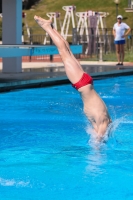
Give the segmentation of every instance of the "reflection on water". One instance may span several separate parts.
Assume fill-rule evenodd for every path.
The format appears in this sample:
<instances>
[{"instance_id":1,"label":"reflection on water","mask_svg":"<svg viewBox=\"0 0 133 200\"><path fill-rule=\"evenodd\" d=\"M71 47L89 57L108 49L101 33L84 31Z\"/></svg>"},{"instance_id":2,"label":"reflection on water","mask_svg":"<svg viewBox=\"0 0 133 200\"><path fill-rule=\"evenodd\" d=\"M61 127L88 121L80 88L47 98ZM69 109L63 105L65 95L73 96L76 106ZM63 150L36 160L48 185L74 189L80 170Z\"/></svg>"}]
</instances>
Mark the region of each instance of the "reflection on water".
<instances>
[{"instance_id":1,"label":"reflection on water","mask_svg":"<svg viewBox=\"0 0 133 200\"><path fill-rule=\"evenodd\" d=\"M46 67L28 68L23 68L22 71L24 73L6 74L1 73L3 71L0 71L0 79L0 83L6 83L18 81L32 80L36 80L43 79L55 78L67 76L66 75L65 71L64 66L63 66L50 65ZM116 66L105 66L98 65L100 66L92 65L84 65L82 66L84 70L85 71L90 74L92 73L107 72L114 70L117 70ZM116 89L117 91L117 87L116 85ZM46 80L42 80L44 81Z\"/></svg>"},{"instance_id":2,"label":"reflection on water","mask_svg":"<svg viewBox=\"0 0 133 200\"><path fill-rule=\"evenodd\" d=\"M65 72L65 69L63 65L61 66L56 66L52 67L54 66L50 67L52 66L47 67L33 68L23 68L23 72L49 72L53 73L57 72L61 73L59 72ZM99 66L93 65L95 66L91 65L82 65L83 69L87 72L90 73L101 72L105 72L115 70L117 70L117 67L115 66L104 66L106 65L102 66L98 65Z\"/></svg>"},{"instance_id":3,"label":"reflection on water","mask_svg":"<svg viewBox=\"0 0 133 200\"><path fill-rule=\"evenodd\" d=\"M93 150L95 149L91 150L86 159L87 159L87 165L85 169L85 173L87 174L96 175L100 173L100 174L104 172L103 171L102 167L107 161L107 157L105 149L103 150L105 151L99 150Z\"/></svg>"}]
</instances>

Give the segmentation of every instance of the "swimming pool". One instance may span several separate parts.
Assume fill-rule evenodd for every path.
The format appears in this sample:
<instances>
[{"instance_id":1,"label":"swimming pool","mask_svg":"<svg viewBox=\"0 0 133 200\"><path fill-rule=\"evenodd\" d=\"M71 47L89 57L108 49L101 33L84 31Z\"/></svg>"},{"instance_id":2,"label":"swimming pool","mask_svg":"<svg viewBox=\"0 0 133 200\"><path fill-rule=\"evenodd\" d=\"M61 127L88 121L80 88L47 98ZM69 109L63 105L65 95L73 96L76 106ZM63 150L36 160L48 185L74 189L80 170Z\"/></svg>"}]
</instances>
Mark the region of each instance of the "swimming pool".
<instances>
[{"instance_id":1,"label":"swimming pool","mask_svg":"<svg viewBox=\"0 0 133 200\"><path fill-rule=\"evenodd\" d=\"M101 96L106 103L113 121L114 127L112 134L107 143L102 144L98 147L91 141L89 132L90 126L82 110L82 102L78 92L69 85L56 86L44 88L21 90L0 94L0 199L3 200L56 200L87 200L92 199L96 200L133 199L133 191L132 187L133 179L133 103L132 97L133 93L133 76L120 77L95 81L95 89Z\"/></svg>"}]
</instances>

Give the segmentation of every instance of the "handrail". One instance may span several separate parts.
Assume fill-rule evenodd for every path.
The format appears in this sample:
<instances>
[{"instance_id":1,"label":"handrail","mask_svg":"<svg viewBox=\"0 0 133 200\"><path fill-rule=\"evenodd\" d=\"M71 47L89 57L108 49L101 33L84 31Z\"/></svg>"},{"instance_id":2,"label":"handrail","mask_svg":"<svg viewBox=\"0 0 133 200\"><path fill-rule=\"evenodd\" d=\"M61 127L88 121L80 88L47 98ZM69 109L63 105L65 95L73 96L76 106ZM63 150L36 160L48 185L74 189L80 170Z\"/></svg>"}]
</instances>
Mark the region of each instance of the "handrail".
<instances>
[{"instance_id":1,"label":"handrail","mask_svg":"<svg viewBox=\"0 0 133 200\"><path fill-rule=\"evenodd\" d=\"M48 55L58 55L59 53L57 47L54 45L2 45L4 44L0 45L0 57L14 57L31 56ZM82 45L70 45L70 48L73 53L73 54L77 54L82 53Z\"/></svg>"}]
</instances>

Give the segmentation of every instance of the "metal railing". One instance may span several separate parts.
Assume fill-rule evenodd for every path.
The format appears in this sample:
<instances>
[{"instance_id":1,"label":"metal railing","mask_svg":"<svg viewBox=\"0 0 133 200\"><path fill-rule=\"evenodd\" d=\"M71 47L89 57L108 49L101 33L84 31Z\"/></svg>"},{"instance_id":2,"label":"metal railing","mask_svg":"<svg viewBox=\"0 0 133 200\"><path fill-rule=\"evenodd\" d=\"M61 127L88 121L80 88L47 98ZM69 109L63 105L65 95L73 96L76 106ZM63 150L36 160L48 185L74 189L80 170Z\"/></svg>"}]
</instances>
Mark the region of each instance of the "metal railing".
<instances>
[{"instance_id":1,"label":"metal railing","mask_svg":"<svg viewBox=\"0 0 133 200\"><path fill-rule=\"evenodd\" d=\"M113 54L115 55L115 49L114 38L112 34L112 28L108 29L107 28L105 29L98 29L98 31L95 29L88 29L89 35L84 34L82 35L81 35L77 33L75 35L69 34L68 40L69 44L73 44L73 40L75 45L76 43L77 45L82 44L83 48L82 56L81 54L79 54L75 55L76 58L81 59L100 60L102 56L103 61L106 56L106 55ZM44 41L46 37L47 39L45 46L46 45L50 45L50 38L44 31L40 34L36 34L34 33L38 31L37 30L32 28L30 34L31 32L30 37L27 33L25 29L23 32L23 36L24 42L22 43L29 45L44 45ZM43 56L27 56L23 57L23 61L28 61L26 62L33 61L52 61L53 59L58 61L60 60L60 56L58 55L51 57L49 55L45 55ZM129 36L126 38L125 51L132 51L133 47L133 28ZM74 39L72 38L75 37Z\"/></svg>"},{"instance_id":2,"label":"metal railing","mask_svg":"<svg viewBox=\"0 0 133 200\"><path fill-rule=\"evenodd\" d=\"M100 60L101 52L103 59L106 55L111 54L115 54L115 48L114 39L113 35L104 34L104 35L97 36L93 35L87 35L89 36L83 35L84 36L77 35L77 44L82 44L83 48L83 50L82 55L75 55L76 58L84 59L86 58L91 59ZM37 44L42 45L44 41L45 35L32 35L30 39L28 40L27 40L26 44L30 44L37 45ZM133 46L133 35L129 35L126 39L125 50L127 51L131 51ZM50 60L50 56L34 56L36 57L25 58L25 60L29 61L46 61ZM59 56L57 54L56 56L52 56L55 60L59 60ZM73 38L72 40L72 36L70 37L69 38L69 44L72 44ZM47 44L45 45L50 45L50 39L48 36L47 40ZM26 38L25 35L24 37Z\"/></svg>"}]
</instances>

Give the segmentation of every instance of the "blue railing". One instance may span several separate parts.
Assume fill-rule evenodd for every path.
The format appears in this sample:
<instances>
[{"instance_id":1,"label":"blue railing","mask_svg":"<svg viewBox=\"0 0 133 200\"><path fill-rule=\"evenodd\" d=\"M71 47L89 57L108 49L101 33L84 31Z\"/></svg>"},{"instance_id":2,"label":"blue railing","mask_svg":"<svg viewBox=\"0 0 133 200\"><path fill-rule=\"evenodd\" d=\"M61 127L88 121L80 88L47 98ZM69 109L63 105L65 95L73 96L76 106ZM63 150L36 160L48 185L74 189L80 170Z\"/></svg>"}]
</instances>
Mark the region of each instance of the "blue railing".
<instances>
[{"instance_id":1,"label":"blue railing","mask_svg":"<svg viewBox=\"0 0 133 200\"><path fill-rule=\"evenodd\" d=\"M54 45L0 45L0 57L17 57L28 56L32 56L49 55L58 55L59 53L57 47ZM82 52L82 45L70 45L70 48L73 54L81 54Z\"/></svg>"}]
</instances>

